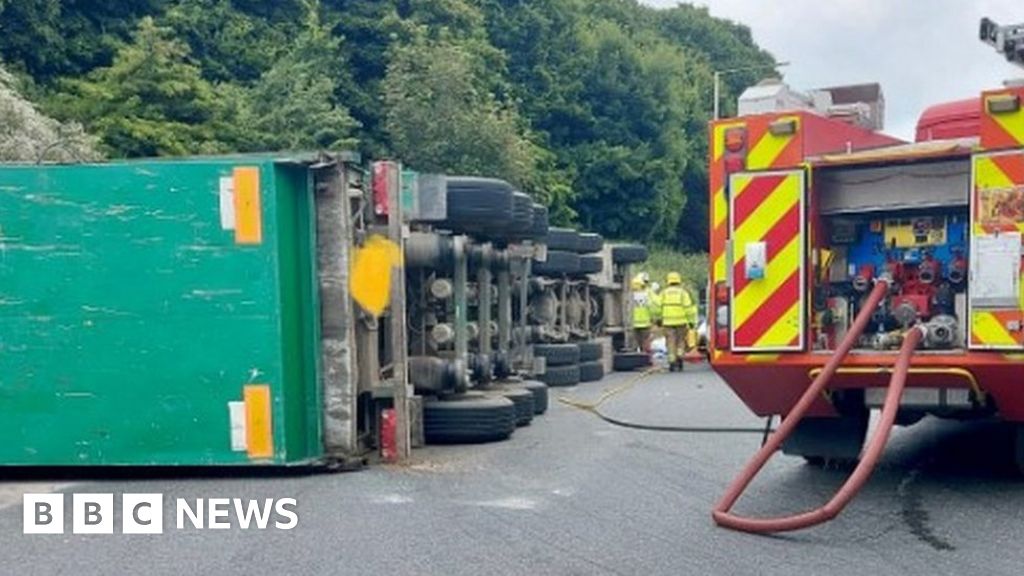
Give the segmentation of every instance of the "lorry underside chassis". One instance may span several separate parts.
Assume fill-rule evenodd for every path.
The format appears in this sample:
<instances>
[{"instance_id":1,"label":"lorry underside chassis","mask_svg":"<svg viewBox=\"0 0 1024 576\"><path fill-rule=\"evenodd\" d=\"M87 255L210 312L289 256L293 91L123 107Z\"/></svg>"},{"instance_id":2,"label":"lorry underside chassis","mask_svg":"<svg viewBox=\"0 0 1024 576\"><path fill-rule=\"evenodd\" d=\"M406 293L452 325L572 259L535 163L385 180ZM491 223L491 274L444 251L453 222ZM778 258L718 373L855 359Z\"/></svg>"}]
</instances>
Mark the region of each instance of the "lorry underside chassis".
<instances>
[{"instance_id":1,"label":"lorry underside chassis","mask_svg":"<svg viewBox=\"0 0 1024 576\"><path fill-rule=\"evenodd\" d=\"M955 419L996 418L1020 426L1024 421L1024 390L1018 376L1024 352L1024 293L1021 280L1022 232L1024 228L1024 114L1020 106L1023 89L1006 89L984 94L974 139L908 145L844 121L807 112L765 114L720 121L712 128L712 305L716 315L712 347L713 366L755 414L788 415L851 330L854 318L866 311L866 329L852 339L852 349L782 448L813 462L859 457L871 409L882 407L898 352L911 330L921 328L922 339L905 373L906 388L894 417L897 424L911 425L926 415ZM867 297L880 278L888 285L877 305L865 310ZM1016 452L1017 463L1024 468L1024 444Z\"/></svg>"}]
</instances>

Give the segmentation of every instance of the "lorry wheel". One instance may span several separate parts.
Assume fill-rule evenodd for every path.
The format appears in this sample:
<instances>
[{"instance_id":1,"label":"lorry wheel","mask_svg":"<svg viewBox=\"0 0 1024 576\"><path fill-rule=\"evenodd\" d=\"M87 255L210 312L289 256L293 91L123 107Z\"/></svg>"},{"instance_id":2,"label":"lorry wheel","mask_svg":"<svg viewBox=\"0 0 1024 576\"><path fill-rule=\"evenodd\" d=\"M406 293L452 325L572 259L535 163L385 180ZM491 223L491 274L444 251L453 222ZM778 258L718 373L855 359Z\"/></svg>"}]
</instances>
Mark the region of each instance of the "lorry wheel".
<instances>
[{"instance_id":1,"label":"lorry wheel","mask_svg":"<svg viewBox=\"0 0 1024 576\"><path fill-rule=\"evenodd\" d=\"M620 245L612 248L612 258L614 263L619 264L631 264L645 262L648 258L648 252L646 247L638 245Z\"/></svg>"},{"instance_id":2,"label":"lorry wheel","mask_svg":"<svg viewBox=\"0 0 1024 576\"><path fill-rule=\"evenodd\" d=\"M580 349L578 345L574 344L535 344L533 347L533 356L545 358L548 366L561 366L573 364L577 364L580 360Z\"/></svg>"},{"instance_id":3,"label":"lorry wheel","mask_svg":"<svg viewBox=\"0 0 1024 576\"><path fill-rule=\"evenodd\" d=\"M462 233L480 233L487 234L495 229L495 222L503 226L512 219L514 212L514 198L515 190L511 184L498 179L470 177L448 177L447 182L447 218L439 227Z\"/></svg>"},{"instance_id":4,"label":"lorry wheel","mask_svg":"<svg viewBox=\"0 0 1024 576\"><path fill-rule=\"evenodd\" d=\"M534 410L534 415L542 415L547 411L549 403L549 393L548 386L542 382L531 380L526 380L519 385L528 390L533 394Z\"/></svg>"},{"instance_id":5,"label":"lorry wheel","mask_svg":"<svg viewBox=\"0 0 1024 576\"><path fill-rule=\"evenodd\" d=\"M516 191L513 195L513 210L508 224L509 234L509 238L523 239L531 237L534 214L534 204L530 196L524 193Z\"/></svg>"},{"instance_id":6,"label":"lorry wheel","mask_svg":"<svg viewBox=\"0 0 1024 576\"><path fill-rule=\"evenodd\" d=\"M634 371L643 368L651 367L651 359L648 354L640 352L625 352L616 354L613 359L613 368L615 371L624 372Z\"/></svg>"},{"instance_id":7,"label":"lorry wheel","mask_svg":"<svg viewBox=\"0 0 1024 576\"><path fill-rule=\"evenodd\" d=\"M547 252L547 260L543 262L534 262L532 270L535 275L542 276L560 276L566 274L575 274L579 272L580 266L580 256L573 252L552 250Z\"/></svg>"},{"instance_id":8,"label":"lorry wheel","mask_svg":"<svg viewBox=\"0 0 1024 576\"><path fill-rule=\"evenodd\" d=\"M425 441L430 444L454 444L492 442L507 439L515 430L517 417L515 405L511 400L503 397L489 397L479 393L471 393L440 399L425 400L423 406L423 418Z\"/></svg>"},{"instance_id":9,"label":"lorry wheel","mask_svg":"<svg viewBox=\"0 0 1024 576\"><path fill-rule=\"evenodd\" d=\"M802 456L810 465L821 466L827 464L844 467L858 459L865 439L870 414L865 410L858 413L832 418L804 418L796 427L791 435L782 445L782 452L788 455Z\"/></svg>"},{"instance_id":10,"label":"lorry wheel","mask_svg":"<svg viewBox=\"0 0 1024 576\"><path fill-rule=\"evenodd\" d=\"M581 254L590 254L602 251L604 244L604 240L601 235L592 233L582 233L578 235L577 242L577 251Z\"/></svg>"},{"instance_id":11,"label":"lorry wheel","mask_svg":"<svg viewBox=\"0 0 1024 576\"><path fill-rule=\"evenodd\" d=\"M580 381L580 366L576 364L561 366L549 366L544 374L539 379L550 387L566 387L578 385Z\"/></svg>"},{"instance_id":12,"label":"lorry wheel","mask_svg":"<svg viewBox=\"0 0 1024 576\"><path fill-rule=\"evenodd\" d=\"M539 204L533 204L533 221L530 232L529 238L539 240L544 238L549 233L549 211L546 206Z\"/></svg>"},{"instance_id":13,"label":"lorry wheel","mask_svg":"<svg viewBox=\"0 0 1024 576\"><path fill-rule=\"evenodd\" d=\"M593 341L578 342L577 345L579 349L579 358L580 362L591 362L601 360L603 356L603 347L602 343Z\"/></svg>"},{"instance_id":14,"label":"lorry wheel","mask_svg":"<svg viewBox=\"0 0 1024 576\"><path fill-rule=\"evenodd\" d=\"M508 386L498 386L485 390L490 395L497 396L506 398L513 402L516 409L516 426L519 427L530 425L534 416L534 396L531 391L519 386L510 385Z\"/></svg>"},{"instance_id":15,"label":"lorry wheel","mask_svg":"<svg viewBox=\"0 0 1024 576\"><path fill-rule=\"evenodd\" d=\"M605 374L603 364L599 361L592 361L579 364L580 378L580 382L596 382L602 380Z\"/></svg>"},{"instance_id":16,"label":"lorry wheel","mask_svg":"<svg viewBox=\"0 0 1024 576\"><path fill-rule=\"evenodd\" d=\"M578 239L579 235L577 231L567 228L550 227L543 242L549 250L560 251L576 252L579 241Z\"/></svg>"},{"instance_id":17,"label":"lorry wheel","mask_svg":"<svg viewBox=\"0 0 1024 576\"><path fill-rule=\"evenodd\" d=\"M579 266L578 273L582 275L597 274L602 272L604 267L604 261L602 257L598 255L585 255L579 257Z\"/></svg>"}]
</instances>

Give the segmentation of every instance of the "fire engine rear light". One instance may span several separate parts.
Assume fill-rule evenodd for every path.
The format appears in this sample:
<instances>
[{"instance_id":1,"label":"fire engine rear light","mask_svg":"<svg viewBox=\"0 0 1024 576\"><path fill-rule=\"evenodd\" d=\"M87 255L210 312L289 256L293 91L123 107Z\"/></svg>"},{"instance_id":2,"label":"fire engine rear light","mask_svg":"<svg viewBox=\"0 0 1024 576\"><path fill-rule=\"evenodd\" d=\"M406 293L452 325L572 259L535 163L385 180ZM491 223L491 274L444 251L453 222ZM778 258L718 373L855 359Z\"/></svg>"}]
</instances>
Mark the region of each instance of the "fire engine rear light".
<instances>
[{"instance_id":1,"label":"fire engine rear light","mask_svg":"<svg viewBox=\"0 0 1024 576\"><path fill-rule=\"evenodd\" d=\"M1017 112L1021 108L1019 95L1011 94L1004 94L990 96L986 98L986 103L987 109L990 114L1005 114Z\"/></svg>"},{"instance_id":2,"label":"fire engine rear light","mask_svg":"<svg viewBox=\"0 0 1024 576\"><path fill-rule=\"evenodd\" d=\"M715 348L719 350L728 350L730 343L729 332L729 328L717 328L715 335Z\"/></svg>"},{"instance_id":3,"label":"fire engine rear light","mask_svg":"<svg viewBox=\"0 0 1024 576\"><path fill-rule=\"evenodd\" d=\"M745 128L732 128L725 131L725 147L727 151L735 153L742 151L745 147L746 143L746 132Z\"/></svg>"},{"instance_id":4,"label":"fire engine rear light","mask_svg":"<svg viewBox=\"0 0 1024 576\"><path fill-rule=\"evenodd\" d=\"M770 123L769 128L770 133L775 136L781 136L792 135L796 133L797 123L795 119L786 119L784 120L777 120Z\"/></svg>"},{"instance_id":5,"label":"fire engine rear light","mask_svg":"<svg viewBox=\"0 0 1024 576\"><path fill-rule=\"evenodd\" d=\"M729 299L729 286L724 282L718 282L715 287L715 299L716 303L723 304L727 303Z\"/></svg>"},{"instance_id":6,"label":"fire engine rear light","mask_svg":"<svg viewBox=\"0 0 1024 576\"><path fill-rule=\"evenodd\" d=\"M716 310L716 326L720 328L727 328L729 323L729 307L726 305L719 305Z\"/></svg>"},{"instance_id":7,"label":"fire engine rear light","mask_svg":"<svg viewBox=\"0 0 1024 576\"><path fill-rule=\"evenodd\" d=\"M745 159L741 156L736 156L732 157L727 157L724 162L725 168L727 173L735 173L743 171L745 168Z\"/></svg>"}]
</instances>

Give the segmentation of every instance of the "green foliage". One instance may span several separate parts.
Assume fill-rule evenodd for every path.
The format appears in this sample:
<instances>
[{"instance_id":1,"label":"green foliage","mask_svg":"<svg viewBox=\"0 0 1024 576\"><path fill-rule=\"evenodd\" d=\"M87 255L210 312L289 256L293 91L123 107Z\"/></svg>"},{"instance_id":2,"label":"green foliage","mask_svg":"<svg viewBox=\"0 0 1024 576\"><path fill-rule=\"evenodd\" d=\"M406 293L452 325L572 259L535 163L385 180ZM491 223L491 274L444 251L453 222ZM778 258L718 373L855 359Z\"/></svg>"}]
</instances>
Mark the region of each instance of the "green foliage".
<instances>
[{"instance_id":1,"label":"green foliage","mask_svg":"<svg viewBox=\"0 0 1024 576\"><path fill-rule=\"evenodd\" d=\"M242 151L342 149L355 147L356 142L354 135L358 125L343 105L337 102L334 94L337 83L349 81L344 72L340 41L333 37L314 20L299 36L290 50L265 72L251 89L240 94L242 100L236 124L247 131L237 146Z\"/></svg>"},{"instance_id":2,"label":"green foliage","mask_svg":"<svg viewBox=\"0 0 1024 576\"><path fill-rule=\"evenodd\" d=\"M690 253L684 253L674 249L663 247L656 247L650 250L650 255L647 262L635 268L636 272L647 272L653 282L658 282L663 288L666 284L666 275L671 272L676 272L682 275L684 283L693 294L697 294L705 290L707 286L709 261L707 253L700 252Z\"/></svg>"},{"instance_id":3,"label":"green foliage","mask_svg":"<svg viewBox=\"0 0 1024 576\"><path fill-rule=\"evenodd\" d=\"M228 150L221 138L220 128L226 128L222 115L223 106L213 86L202 78L199 68L189 61L189 48L171 35L169 29L157 26L148 16L141 21L131 44L124 45L118 52L111 66L95 70L84 78L63 82L63 93L56 98L54 107L61 115L81 120L90 131L98 135L111 154L132 157L210 153Z\"/></svg>"},{"instance_id":4,"label":"green foliage","mask_svg":"<svg viewBox=\"0 0 1024 576\"><path fill-rule=\"evenodd\" d=\"M421 170L485 174L508 178L550 206L553 223L587 226L609 236L703 250L707 241L707 123L711 112L712 70L774 63L743 26L709 16L707 9L684 4L659 11L631 0L277 0L0 0L0 56L25 80L20 93L40 103L49 115L85 125L112 157L354 146L368 158L396 157ZM732 112L736 94L765 73L753 71L724 77L723 110Z\"/></svg>"},{"instance_id":5,"label":"green foliage","mask_svg":"<svg viewBox=\"0 0 1024 576\"><path fill-rule=\"evenodd\" d=\"M444 43L435 44L428 41L397 49L383 84L384 99L387 110L386 126L395 153L411 166L419 170L500 177L521 185L528 182L536 163L534 145L521 135L518 116L514 110L500 107L493 95L485 89L474 54L461 46Z\"/></svg>"}]
</instances>

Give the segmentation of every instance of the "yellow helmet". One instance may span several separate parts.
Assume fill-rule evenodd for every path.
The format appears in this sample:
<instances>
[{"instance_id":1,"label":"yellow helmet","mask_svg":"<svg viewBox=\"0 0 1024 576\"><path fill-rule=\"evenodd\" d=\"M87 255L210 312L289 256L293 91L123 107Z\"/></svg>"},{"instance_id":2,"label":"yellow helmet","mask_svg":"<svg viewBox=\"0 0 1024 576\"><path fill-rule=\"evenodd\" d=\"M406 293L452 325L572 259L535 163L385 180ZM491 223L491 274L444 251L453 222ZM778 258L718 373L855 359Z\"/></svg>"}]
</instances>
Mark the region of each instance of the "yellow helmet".
<instances>
[{"instance_id":1,"label":"yellow helmet","mask_svg":"<svg viewBox=\"0 0 1024 576\"><path fill-rule=\"evenodd\" d=\"M680 274L676 272L672 272L667 275L667 285L682 285L682 278Z\"/></svg>"},{"instance_id":2,"label":"yellow helmet","mask_svg":"<svg viewBox=\"0 0 1024 576\"><path fill-rule=\"evenodd\" d=\"M643 280L638 276L633 278L631 282L631 288L634 290L643 290L644 286Z\"/></svg>"}]
</instances>

